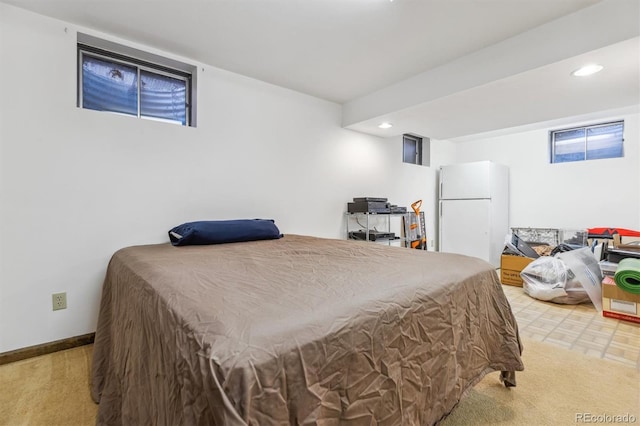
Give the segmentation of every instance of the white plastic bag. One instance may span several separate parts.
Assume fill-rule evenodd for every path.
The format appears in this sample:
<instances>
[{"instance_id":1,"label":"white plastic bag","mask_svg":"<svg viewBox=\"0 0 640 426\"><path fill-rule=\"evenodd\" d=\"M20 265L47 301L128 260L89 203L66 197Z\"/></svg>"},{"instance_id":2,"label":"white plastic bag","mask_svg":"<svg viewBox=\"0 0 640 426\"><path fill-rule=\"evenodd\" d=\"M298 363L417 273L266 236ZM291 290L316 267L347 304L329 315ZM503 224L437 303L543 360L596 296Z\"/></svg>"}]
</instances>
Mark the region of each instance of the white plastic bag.
<instances>
[{"instance_id":1,"label":"white plastic bag","mask_svg":"<svg viewBox=\"0 0 640 426\"><path fill-rule=\"evenodd\" d=\"M589 300L593 302L595 308L600 312L602 311L602 282L603 276L597 259L588 247L583 248L557 254L557 258L564 262L565 265L572 275L576 285L571 289L568 282L564 289L568 292L573 289L575 293L582 294L583 290L587 295Z\"/></svg>"},{"instance_id":2,"label":"white plastic bag","mask_svg":"<svg viewBox=\"0 0 640 426\"><path fill-rule=\"evenodd\" d=\"M562 260L558 258L549 256L543 256L536 259L524 268L520 275L523 280L523 290L530 296L537 299L562 304L578 304L590 301L589 295L576 279L574 274L570 271Z\"/></svg>"}]
</instances>

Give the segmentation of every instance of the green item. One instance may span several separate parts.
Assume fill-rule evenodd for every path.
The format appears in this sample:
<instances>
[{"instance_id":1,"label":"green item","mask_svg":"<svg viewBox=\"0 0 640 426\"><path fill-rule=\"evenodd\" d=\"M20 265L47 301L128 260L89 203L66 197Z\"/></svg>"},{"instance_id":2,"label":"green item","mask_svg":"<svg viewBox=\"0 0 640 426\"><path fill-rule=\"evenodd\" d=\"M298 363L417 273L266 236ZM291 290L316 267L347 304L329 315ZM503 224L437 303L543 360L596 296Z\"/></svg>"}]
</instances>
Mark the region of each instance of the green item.
<instances>
[{"instance_id":1,"label":"green item","mask_svg":"<svg viewBox=\"0 0 640 426\"><path fill-rule=\"evenodd\" d=\"M640 259L632 258L624 258L619 263L614 278L616 285L623 290L633 294L640 295Z\"/></svg>"}]
</instances>

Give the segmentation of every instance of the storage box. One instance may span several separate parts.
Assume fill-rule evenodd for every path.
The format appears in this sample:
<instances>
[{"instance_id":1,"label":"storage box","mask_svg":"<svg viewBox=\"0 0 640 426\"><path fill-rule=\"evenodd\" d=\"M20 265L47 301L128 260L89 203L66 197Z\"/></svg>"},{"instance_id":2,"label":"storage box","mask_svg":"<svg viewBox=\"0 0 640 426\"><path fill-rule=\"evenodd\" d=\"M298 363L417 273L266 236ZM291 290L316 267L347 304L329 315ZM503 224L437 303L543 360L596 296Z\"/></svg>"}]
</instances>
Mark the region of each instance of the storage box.
<instances>
[{"instance_id":1,"label":"storage box","mask_svg":"<svg viewBox=\"0 0 640 426\"><path fill-rule=\"evenodd\" d=\"M599 262L599 265L603 276L607 276L614 277L615 274L617 270L618 264L618 263L603 260Z\"/></svg>"},{"instance_id":2,"label":"storage box","mask_svg":"<svg viewBox=\"0 0 640 426\"><path fill-rule=\"evenodd\" d=\"M534 260L533 258L503 254L501 257L501 280L502 284L517 286L522 287L523 283L520 273L526 266Z\"/></svg>"},{"instance_id":3,"label":"storage box","mask_svg":"<svg viewBox=\"0 0 640 426\"><path fill-rule=\"evenodd\" d=\"M614 279L609 276L605 276L602 282L603 308L603 316L611 318L619 319L636 323L640 323L640 294L635 294L624 291L616 285Z\"/></svg>"},{"instance_id":4,"label":"storage box","mask_svg":"<svg viewBox=\"0 0 640 426\"><path fill-rule=\"evenodd\" d=\"M512 232L524 241L528 243L532 243L547 244L554 247L558 245L560 241L559 234L560 233L559 229L539 228L511 228Z\"/></svg>"},{"instance_id":5,"label":"storage box","mask_svg":"<svg viewBox=\"0 0 640 426\"><path fill-rule=\"evenodd\" d=\"M572 229L562 229L561 234L561 243L567 244L575 246L586 246L588 238L588 231L585 229L578 229L580 230Z\"/></svg>"}]
</instances>

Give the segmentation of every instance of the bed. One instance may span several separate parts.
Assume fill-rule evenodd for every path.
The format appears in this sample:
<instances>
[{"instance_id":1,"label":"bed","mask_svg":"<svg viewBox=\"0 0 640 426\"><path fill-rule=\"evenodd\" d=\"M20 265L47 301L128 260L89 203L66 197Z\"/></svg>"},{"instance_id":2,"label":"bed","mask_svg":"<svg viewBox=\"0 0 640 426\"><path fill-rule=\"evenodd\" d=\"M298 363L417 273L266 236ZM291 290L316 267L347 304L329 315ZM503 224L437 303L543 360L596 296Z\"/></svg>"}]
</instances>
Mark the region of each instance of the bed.
<instances>
[{"instance_id":1,"label":"bed","mask_svg":"<svg viewBox=\"0 0 640 426\"><path fill-rule=\"evenodd\" d=\"M168 244L127 247L116 252L110 261L104 284L94 346L91 390L93 399L99 403L97 423L108 425L309 425L429 425L438 423L452 411L466 392L489 372L498 371L506 386L515 385L515 371L523 370L517 325L493 267L478 258L392 247L366 242L288 235L280 239L200 246L174 247Z\"/></svg>"}]
</instances>

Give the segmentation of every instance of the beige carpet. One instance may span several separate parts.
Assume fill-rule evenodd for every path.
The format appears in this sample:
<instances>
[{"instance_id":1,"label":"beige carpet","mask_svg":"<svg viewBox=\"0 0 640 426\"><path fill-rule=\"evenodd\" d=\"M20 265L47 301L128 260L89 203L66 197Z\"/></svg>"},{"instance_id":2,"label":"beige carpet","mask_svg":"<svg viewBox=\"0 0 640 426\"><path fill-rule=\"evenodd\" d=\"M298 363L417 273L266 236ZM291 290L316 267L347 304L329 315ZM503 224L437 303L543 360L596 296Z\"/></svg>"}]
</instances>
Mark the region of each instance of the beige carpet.
<instances>
[{"instance_id":1,"label":"beige carpet","mask_svg":"<svg viewBox=\"0 0 640 426\"><path fill-rule=\"evenodd\" d=\"M640 372L636 369L617 362L584 355L546 343L525 340L523 357L526 370L517 374L517 388L506 388L499 382L498 373L491 373L475 387L442 424L446 426L459 425L572 425L583 423L624 423L617 418L600 416L634 415L635 423L640 423ZM591 421L585 420L591 416Z\"/></svg>"},{"instance_id":2,"label":"beige carpet","mask_svg":"<svg viewBox=\"0 0 640 426\"><path fill-rule=\"evenodd\" d=\"M606 423L601 416L635 416L635 423L640 423L640 375L637 369L616 362L593 357L541 342L525 341L524 359L526 371L518 373L518 387L507 389L499 382L498 373L492 373L477 385L442 424L446 426L459 425L572 425L581 423L577 417L581 415L584 421L590 415L601 424ZM90 399L88 377L92 344L40 357L0 366L0 425L14 426L23 425L91 425L95 423L96 406Z\"/></svg>"},{"instance_id":3,"label":"beige carpet","mask_svg":"<svg viewBox=\"0 0 640 426\"><path fill-rule=\"evenodd\" d=\"M89 390L89 373L93 344L79 347L0 366L0 425L13 426L27 425L42 426L74 426L94 425L98 406L91 400Z\"/></svg>"}]
</instances>

